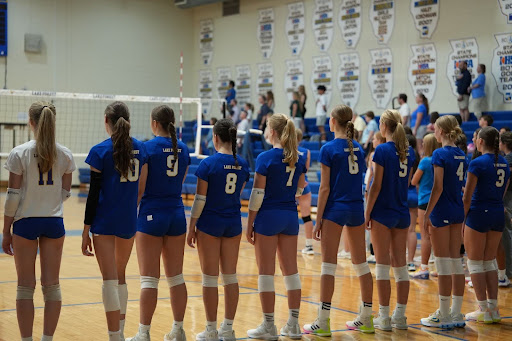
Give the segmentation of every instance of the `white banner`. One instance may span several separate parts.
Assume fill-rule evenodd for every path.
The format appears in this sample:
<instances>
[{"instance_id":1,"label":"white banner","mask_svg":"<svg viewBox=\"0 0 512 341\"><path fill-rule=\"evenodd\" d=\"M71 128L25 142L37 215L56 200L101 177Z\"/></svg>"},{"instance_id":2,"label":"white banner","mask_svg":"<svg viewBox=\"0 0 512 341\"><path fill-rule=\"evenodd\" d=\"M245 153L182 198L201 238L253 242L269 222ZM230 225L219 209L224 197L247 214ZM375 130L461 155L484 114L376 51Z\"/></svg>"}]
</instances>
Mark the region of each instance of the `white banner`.
<instances>
[{"instance_id":1,"label":"white banner","mask_svg":"<svg viewBox=\"0 0 512 341\"><path fill-rule=\"evenodd\" d=\"M311 79L311 86L316 99L318 99L317 88L318 86L322 85L326 87L326 91L325 93L327 101L327 106L329 106L331 100L332 92L332 64L330 56L319 56L317 57L313 57L313 67Z\"/></svg>"},{"instance_id":2,"label":"white banner","mask_svg":"<svg viewBox=\"0 0 512 341\"><path fill-rule=\"evenodd\" d=\"M285 91L289 102L293 101L293 92L298 90L299 85L304 85L304 69L303 65L302 60L298 59L284 61L286 62L286 70L284 82Z\"/></svg>"},{"instance_id":3,"label":"white banner","mask_svg":"<svg viewBox=\"0 0 512 341\"><path fill-rule=\"evenodd\" d=\"M227 92L229 88L229 81L232 80L232 76L231 69L230 67L218 67L217 70L217 95L220 100L225 99Z\"/></svg>"},{"instance_id":4,"label":"white banner","mask_svg":"<svg viewBox=\"0 0 512 341\"><path fill-rule=\"evenodd\" d=\"M414 21L416 29L420 32L420 38L430 38L436 29L439 17L439 0L411 0L410 9Z\"/></svg>"},{"instance_id":5,"label":"white banner","mask_svg":"<svg viewBox=\"0 0 512 341\"><path fill-rule=\"evenodd\" d=\"M476 74L476 70L478 63L478 46L475 38L467 38L469 39L455 40L450 40L452 51L449 56L447 66L447 75L452 88L452 91L455 96L458 96L456 85L457 76L460 74L459 66L459 62L466 60L468 64L468 69L474 79Z\"/></svg>"},{"instance_id":6,"label":"white banner","mask_svg":"<svg viewBox=\"0 0 512 341\"><path fill-rule=\"evenodd\" d=\"M332 0L315 0L315 7L313 19L313 29L315 37L315 40L321 51L327 51L331 45L333 38L334 25L333 22L333 4Z\"/></svg>"},{"instance_id":7,"label":"white banner","mask_svg":"<svg viewBox=\"0 0 512 341\"><path fill-rule=\"evenodd\" d=\"M212 60L214 48L213 41L213 30L214 28L213 23L213 19L206 19L200 21L200 51L202 63L204 65L210 65Z\"/></svg>"},{"instance_id":8,"label":"white banner","mask_svg":"<svg viewBox=\"0 0 512 341\"><path fill-rule=\"evenodd\" d=\"M507 23L510 24L512 23L512 0L498 0L499 6L500 4L501 11L507 18Z\"/></svg>"},{"instance_id":9,"label":"white banner","mask_svg":"<svg viewBox=\"0 0 512 341\"><path fill-rule=\"evenodd\" d=\"M504 103L512 103L512 33L505 34L496 34L495 37L498 44L493 53L492 68L492 72L497 84L498 92L502 94L503 96Z\"/></svg>"},{"instance_id":10,"label":"white banner","mask_svg":"<svg viewBox=\"0 0 512 341\"><path fill-rule=\"evenodd\" d=\"M210 112L211 108L212 101L213 79L213 75L211 70L199 70L199 96L201 100L202 106L202 112L205 116Z\"/></svg>"},{"instance_id":11,"label":"white banner","mask_svg":"<svg viewBox=\"0 0 512 341\"><path fill-rule=\"evenodd\" d=\"M273 64L269 63L263 63L258 64L258 68L257 91L258 95L262 94L266 94L267 91L273 91L274 81L274 71Z\"/></svg>"},{"instance_id":12,"label":"white banner","mask_svg":"<svg viewBox=\"0 0 512 341\"><path fill-rule=\"evenodd\" d=\"M395 0L372 0L370 7L370 22L371 22L374 35L377 37L379 44L387 44L392 34L394 26L395 16Z\"/></svg>"},{"instance_id":13,"label":"white banner","mask_svg":"<svg viewBox=\"0 0 512 341\"><path fill-rule=\"evenodd\" d=\"M338 71L338 77L337 82L341 97L342 103L352 108L355 108L358 102L360 95L360 60L359 55L356 51L351 53L339 54L340 64Z\"/></svg>"},{"instance_id":14,"label":"white banner","mask_svg":"<svg viewBox=\"0 0 512 341\"><path fill-rule=\"evenodd\" d=\"M286 34L288 39L288 43L292 52L292 56L296 56L300 55L304 45L305 29L304 2L297 2L288 4L288 15L286 23Z\"/></svg>"},{"instance_id":15,"label":"white banner","mask_svg":"<svg viewBox=\"0 0 512 341\"><path fill-rule=\"evenodd\" d=\"M346 44L350 48L355 48L359 40L361 34L362 22L361 13L362 9L361 4L361 0L343 0L341 4L340 12L338 18L338 22L342 33L342 37Z\"/></svg>"},{"instance_id":16,"label":"white banner","mask_svg":"<svg viewBox=\"0 0 512 341\"><path fill-rule=\"evenodd\" d=\"M274 18L274 10L271 8L259 10L259 17L257 35L259 43L260 49L264 59L268 59L272 54L274 46L274 25L275 27Z\"/></svg>"},{"instance_id":17,"label":"white banner","mask_svg":"<svg viewBox=\"0 0 512 341\"><path fill-rule=\"evenodd\" d=\"M241 65L235 67L236 71L236 82L237 100L239 104L239 107L243 107L247 102L251 102L252 93L251 80L251 69L250 65Z\"/></svg>"},{"instance_id":18,"label":"white banner","mask_svg":"<svg viewBox=\"0 0 512 341\"><path fill-rule=\"evenodd\" d=\"M413 54L410 60L408 72L408 77L414 94L421 93L425 95L429 102L431 102L435 94L437 79L437 55L435 46L432 42L428 44L416 45L411 45L411 49Z\"/></svg>"},{"instance_id":19,"label":"white banner","mask_svg":"<svg viewBox=\"0 0 512 341\"><path fill-rule=\"evenodd\" d=\"M371 60L369 67L368 78L368 82L371 94L376 104L377 108L385 109L387 106L391 98L393 89L392 56L392 51L388 48L383 48L381 49L376 49L370 50Z\"/></svg>"}]
</instances>

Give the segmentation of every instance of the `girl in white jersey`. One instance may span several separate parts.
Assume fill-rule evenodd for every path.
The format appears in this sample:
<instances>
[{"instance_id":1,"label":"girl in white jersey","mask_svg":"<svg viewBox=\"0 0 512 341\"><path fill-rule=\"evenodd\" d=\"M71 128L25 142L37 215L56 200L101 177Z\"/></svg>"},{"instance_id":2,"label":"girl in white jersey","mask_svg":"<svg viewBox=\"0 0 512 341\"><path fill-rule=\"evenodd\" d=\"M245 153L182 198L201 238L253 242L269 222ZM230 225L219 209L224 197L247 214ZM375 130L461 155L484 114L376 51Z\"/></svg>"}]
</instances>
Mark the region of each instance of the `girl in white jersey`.
<instances>
[{"instance_id":1,"label":"girl in white jersey","mask_svg":"<svg viewBox=\"0 0 512 341\"><path fill-rule=\"evenodd\" d=\"M2 247L6 254L14 255L18 279L16 306L19 327L22 341L32 341L34 310L33 297L36 283L35 270L36 257L39 249L41 269L41 283L45 303L42 341L51 341L57 325L61 308L61 294L59 282L59 274L64 240L63 209L62 204L70 195L72 173L76 167L70 150L56 143L55 138L55 107L48 103L36 102L29 108L29 126L34 133L35 139L14 148L9 155L5 167L10 173L4 215L4 225ZM11 225L13 225L13 230L11 235Z\"/></svg>"}]
</instances>

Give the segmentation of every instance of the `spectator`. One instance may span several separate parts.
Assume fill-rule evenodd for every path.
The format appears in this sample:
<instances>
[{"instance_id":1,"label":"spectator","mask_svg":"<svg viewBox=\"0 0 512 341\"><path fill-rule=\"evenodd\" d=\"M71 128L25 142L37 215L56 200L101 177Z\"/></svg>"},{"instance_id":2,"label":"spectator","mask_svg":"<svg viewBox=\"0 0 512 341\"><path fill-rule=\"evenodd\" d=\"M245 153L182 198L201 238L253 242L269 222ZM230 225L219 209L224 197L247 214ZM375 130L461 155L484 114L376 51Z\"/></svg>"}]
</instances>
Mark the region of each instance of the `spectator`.
<instances>
[{"instance_id":1,"label":"spectator","mask_svg":"<svg viewBox=\"0 0 512 341\"><path fill-rule=\"evenodd\" d=\"M207 148L209 151L209 155L213 155L215 152L215 150L213 142L213 128L209 129L206 139L207 147ZM217 122L217 118L212 117L210 120L210 125L214 126Z\"/></svg>"},{"instance_id":2,"label":"spectator","mask_svg":"<svg viewBox=\"0 0 512 341\"><path fill-rule=\"evenodd\" d=\"M316 103L316 124L320 133L321 137L321 141L326 141L325 126L327 114L327 98L325 94L326 90L326 87L322 85L317 86L318 97Z\"/></svg>"},{"instance_id":3,"label":"spectator","mask_svg":"<svg viewBox=\"0 0 512 341\"><path fill-rule=\"evenodd\" d=\"M410 115L410 108L408 104L407 103L407 95L401 92L398 96L398 102L400 105L399 112L402 118L402 123L404 127L406 126L410 126L410 119L409 121Z\"/></svg>"},{"instance_id":4,"label":"spectator","mask_svg":"<svg viewBox=\"0 0 512 341\"><path fill-rule=\"evenodd\" d=\"M352 121L354 125L354 132L357 133L358 138L353 138L357 140L356 141L360 142L361 137L366 126L366 124L365 120L361 117L354 111L353 110L353 114ZM356 135L355 133L354 137Z\"/></svg>"},{"instance_id":5,"label":"spectator","mask_svg":"<svg viewBox=\"0 0 512 341\"><path fill-rule=\"evenodd\" d=\"M298 92L293 92L293 99L290 106L290 116L293 120L296 129L301 129L302 127L302 119L303 121L301 110L300 112L299 96L300 96Z\"/></svg>"},{"instance_id":6,"label":"spectator","mask_svg":"<svg viewBox=\"0 0 512 341\"><path fill-rule=\"evenodd\" d=\"M259 102L261 106L257 116L258 128L263 131L265 131L266 126L267 116L272 113L271 109L268 107L267 103L267 99L265 95L260 95L258 99Z\"/></svg>"},{"instance_id":7,"label":"spectator","mask_svg":"<svg viewBox=\"0 0 512 341\"><path fill-rule=\"evenodd\" d=\"M229 83L229 87L227 91L226 98L225 96L226 103L230 104L232 100L236 98L235 82L232 80L230 80Z\"/></svg>"},{"instance_id":8,"label":"spectator","mask_svg":"<svg viewBox=\"0 0 512 341\"><path fill-rule=\"evenodd\" d=\"M363 143L363 147L365 151L365 154L368 155L370 150L371 150L373 137L374 135L378 130L378 125L375 119L375 115L372 111L368 111L365 115L365 119L367 124L363 132L362 138L361 142Z\"/></svg>"},{"instance_id":9,"label":"spectator","mask_svg":"<svg viewBox=\"0 0 512 341\"><path fill-rule=\"evenodd\" d=\"M426 133L429 122L429 110L428 99L421 93L416 94L416 102L418 105L417 109L412 113L411 118L411 127L413 131L413 135L416 136L417 142L421 151L422 146L422 142L423 138Z\"/></svg>"},{"instance_id":10,"label":"spectator","mask_svg":"<svg viewBox=\"0 0 512 341\"><path fill-rule=\"evenodd\" d=\"M467 122L469 119L469 111L468 107L469 103L469 98L468 89L471 85L472 78L470 73L467 68L467 61L460 61L459 66L460 73L457 77L456 84L458 96L458 105L461 117L463 122Z\"/></svg>"},{"instance_id":11,"label":"spectator","mask_svg":"<svg viewBox=\"0 0 512 341\"><path fill-rule=\"evenodd\" d=\"M275 109L275 105L274 96L273 92L269 90L266 94L267 96L267 104L272 111Z\"/></svg>"},{"instance_id":12,"label":"spectator","mask_svg":"<svg viewBox=\"0 0 512 341\"><path fill-rule=\"evenodd\" d=\"M503 126L500 130L500 135L504 133L505 132L510 132L511 130L512 129L507 126L504 127Z\"/></svg>"},{"instance_id":13,"label":"spectator","mask_svg":"<svg viewBox=\"0 0 512 341\"><path fill-rule=\"evenodd\" d=\"M235 125L239 123L240 119L240 109L237 104L238 104L237 100L236 99L232 99L230 103L231 109L231 118Z\"/></svg>"},{"instance_id":14,"label":"spectator","mask_svg":"<svg viewBox=\"0 0 512 341\"><path fill-rule=\"evenodd\" d=\"M427 127L427 133L434 133L435 131L434 127L435 123L440 116L438 112L436 111L435 111L430 114L430 123Z\"/></svg>"},{"instance_id":15,"label":"spectator","mask_svg":"<svg viewBox=\"0 0 512 341\"><path fill-rule=\"evenodd\" d=\"M247 114L247 119L248 117L249 122L252 122L254 110L254 105L252 103L247 102L244 106L244 110Z\"/></svg>"},{"instance_id":16,"label":"spectator","mask_svg":"<svg viewBox=\"0 0 512 341\"><path fill-rule=\"evenodd\" d=\"M300 85L298 88L299 95L300 95L299 99L300 109L302 113L304 118L305 118L306 114L306 106L307 96L304 85ZM304 129L303 132L305 132Z\"/></svg>"},{"instance_id":17,"label":"spectator","mask_svg":"<svg viewBox=\"0 0 512 341\"><path fill-rule=\"evenodd\" d=\"M486 78L485 74L486 70L486 66L483 64L479 64L477 67L477 71L478 75L477 77L468 90L471 94L473 98L474 108L474 113L478 120L480 119L483 113L486 109L486 99L485 88Z\"/></svg>"},{"instance_id":18,"label":"spectator","mask_svg":"<svg viewBox=\"0 0 512 341\"><path fill-rule=\"evenodd\" d=\"M240 121L237 126L238 134L237 142L237 146L240 150L242 147L245 134L249 131L250 127L250 123L248 117L248 113L245 111L241 111L240 116Z\"/></svg>"},{"instance_id":19,"label":"spectator","mask_svg":"<svg viewBox=\"0 0 512 341\"><path fill-rule=\"evenodd\" d=\"M480 128L483 128L488 126L492 126L492 125L494 121L492 116L487 114L485 115L483 115L479 120L479 124Z\"/></svg>"}]
</instances>

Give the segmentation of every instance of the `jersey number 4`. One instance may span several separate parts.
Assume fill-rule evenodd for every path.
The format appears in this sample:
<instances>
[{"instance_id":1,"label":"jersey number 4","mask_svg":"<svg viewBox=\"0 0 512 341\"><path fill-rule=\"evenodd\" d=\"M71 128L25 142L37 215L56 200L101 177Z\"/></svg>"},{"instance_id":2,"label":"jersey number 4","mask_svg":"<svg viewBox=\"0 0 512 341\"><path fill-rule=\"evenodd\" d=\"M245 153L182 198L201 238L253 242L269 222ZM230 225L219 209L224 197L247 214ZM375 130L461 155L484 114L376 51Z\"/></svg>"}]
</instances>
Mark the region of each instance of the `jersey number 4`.
<instances>
[{"instance_id":1,"label":"jersey number 4","mask_svg":"<svg viewBox=\"0 0 512 341\"><path fill-rule=\"evenodd\" d=\"M134 182L138 181L139 177L139 170L140 162L139 160L134 158L133 160L132 158L134 168L133 171L129 171L128 174L128 178L126 178L122 176L121 177L120 181L123 182Z\"/></svg>"},{"instance_id":2,"label":"jersey number 4","mask_svg":"<svg viewBox=\"0 0 512 341\"><path fill-rule=\"evenodd\" d=\"M54 185L52 173L52 169L51 169L46 173L42 173L40 169L40 167L38 164L39 174L39 180L38 184L41 186L45 185L44 176L44 174L47 174L47 178L46 185Z\"/></svg>"}]
</instances>

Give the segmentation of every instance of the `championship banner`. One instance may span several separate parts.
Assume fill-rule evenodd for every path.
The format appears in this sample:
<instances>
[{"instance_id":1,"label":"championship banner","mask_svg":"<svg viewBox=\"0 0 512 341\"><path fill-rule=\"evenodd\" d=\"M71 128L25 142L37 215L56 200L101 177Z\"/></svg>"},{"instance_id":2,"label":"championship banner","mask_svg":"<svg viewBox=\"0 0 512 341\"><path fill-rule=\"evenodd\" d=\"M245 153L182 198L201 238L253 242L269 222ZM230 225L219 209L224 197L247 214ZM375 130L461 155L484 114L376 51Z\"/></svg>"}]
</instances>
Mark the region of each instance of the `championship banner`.
<instances>
[{"instance_id":1,"label":"championship banner","mask_svg":"<svg viewBox=\"0 0 512 341\"><path fill-rule=\"evenodd\" d=\"M293 99L293 92L297 91L299 86L304 84L304 70L302 60L298 59L284 61L286 62L286 71L284 81L284 85L288 100L290 103Z\"/></svg>"},{"instance_id":2,"label":"championship banner","mask_svg":"<svg viewBox=\"0 0 512 341\"><path fill-rule=\"evenodd\" d=\"M315 7L313 19L313 29L315 37L315 40L321 51L327 51L331 45L333 38L334 29L333 18L333 4L332 0L315 0Z\"/></svg>"},{"instance_id":3,"label":"championship banner","mask_svg":"<svg viewBox=\"0 0 512 341\"><path fill-rule=\"evenodd\" d=\"M340 12L338 18L338 22L342 33L342 37L345 42L347 47L351 48L355 48L360 38L362 25L361 10L362 12L361 0L343 0L341 4Z\"/></svg>"},{"instance_id":4,"label":"championship banner","mask_svg":"<svg viewBox=\"0 0 512 341\"><path fill-rule=\"evenodd\" d=\"M214 48L213 41L213 30L214 28L213 23L213 19L206 19L200 21L200 50L201 58L203 65L210 65L213 57L213 52Z\"/></svg>"},{"instance_id":5,"label":"championship banner","mask_svg":"<svg viewBox=\"0 0 512 341\"><path fill-rule=\"evenodd\" d=\"M379 44L387 44L392 34L394 26L395 17L395 13L394 0L372 0L370 7L370 22L371 22L374 35L377 37Z\"/></svg>"},{"instance_id":6,"label":"championship banner","mask_svg":"<svg viewBox=\"0 0 512 341\"><path fill-rule=\"evenodd\" d=\"M229 81L232 80L232 76L231 69L230 67L218 67L217 70L217 94L219 99L225 99L226 95L227 95L227 91L229 88Z\"/></svg>"},{"instance_id":7,"label":"championship banner","mask_svg":"<svg viewBox=\"0 0 512 341\"><path fill-rule=\"evenodd\" d=\"M313 57L313 67L311 80L311 84L314 95L316 99L318 95L317 92L317 87L321 85L325 86L326 90L325 94L327 101L327 105L329 105L331 100L332 92L332 64L330 56L319 56L317 57Z\"/></svg>"},{"instance_id":8,"label":"championship banner","mask_svg":"<svg viewBox=\"0 0 512 341\"><path fill-rule=\"evenodd\" d=\"M339 54L340 64L338 70L338 76L337 83L341 98L342 103L352 108L355 108L358 102L360 95L360 61L359 54L355 52L350 53Z\"/></svg>"},{"instance_id":9,"label":"championship banner","mask_svg":"<svg viewBox=\"0 0 512 341\"><path fill-rule=\"evenodd\" d=\"M385 109L390 101L392 95L393 85L392 60L392 54L390 48L384 48L380 49L376 49L370 50L371 60L369 65L368 82L373 100L374 100L377 108Z\"/></svg>"},{"instance_id":10,"label":"championship banner","mask_svg":"<svg viewBox=\"0 0 512 341\"><path fill-rule=\"evenodd\" d=\"M411 45L411 49L413 54L410 60L408 72L408 78L414 94L423 93L430 103L434 96L436 88L437 78L436 70L437 68L437 55L434 43L428 43L430 44L415 45Z\"/></svg>"},{"instance_id":11,"label":"championship banner","mask_svg":"<svg viewBox=\"0 0 512 341\"><path fill-rule=\"evenodd\" d=\"M288 43L292 52L292 56L296 56L300 55L304 45L305 35L305 25L304 6L304 2L297 2L288 4L288 15L286 23L286 34L288 39Z\"/></svg>"},{"instance_id":12,"label":"championship banner","mask_svg":"<svg viewBox=\"0 0 512 341\"><path fill-rule=\"evenodd\" d=\"M512 103L512 33L508 33L506 34L496 34L495 38L498 44L493 53L492 68L492 72L497 84L497 89L503 96L504 103Z\"/></svg>"},{"instance_id":13,"label":"championship banner","mask_svg":"<svg viewBox=\"0 0 512 341\"><path fill-rule=\"evenodd\" d=\"M258 28L257 33L260 49L264 59L269 59L272 53L274 46L274 10L271 8L259 10L259 24Z\"/></svg>"},{"instance_id":14,"label":"championship banner","mask_svg":"<svg viewBox=\"0 0 512 341\"><path fill-rule=\"evenodd\" d=\"M512 0L498 0L499 5L502 13L506 16L507 20L507 23L510 24L512 23Z\"/></svg>"},{"instance_id":15,"label":"championship banner","mask_svg":"<svg viewBox=\"0 0 512 341\"><path fill-rule=\"evenodd\" d=\"M475 38L466 38L468 39L456 40L450 40L452 51L448 57L447 70L447 75L452 88L452 91L455 96L459 96L458 95L455 83L456 83L457 77L460 73L459 66L459 62L467 61L468 65L468 70L471 74L473 79L475 78L477 65L478 65L478 46Z\"/></svg>"},{"instance_id":16,"label":"championship banner","mask_svg":"<svg viewBox=\"0 0 512 341\"><path fill-rule=\"evenodd\" d=\"M202 112L205 116L210 112L211 108L212 101L213 79L213 75L211 70L199 70L199 83L198 94L201 99L202 107Z\"/></svg>"},{"instance_id":17,"label":"championship banner","mask_svg":"<svg viewBox=\"0 0 512 341\"><path fill-rule=\"evenodd\" d=\"M235 66L236 74L236 86L237 96L236 96L239 106L239 107L243 107L247 102L251 102L252 93L251 82L251 69L250 65L241 65L239 66Z\"/></svg>"},{"instance_id":18,"label":"championship banner","mask_svg":"<svg viewBox=\"0 0 512 341\"><path fill-rule=\"evenodd\" d=\"M410 9L412 15L414 20L416 29L420 32L420 38L430 38L436 29L439 17L439 0L411 0Z\"/></svg>"},{"instance_id":19,"label":"championship banner","mask_svg":"<svg viewBox=\"0 0 512 341\"><path fill-rule=\"evenodd\" d=\"M273 91L274 79L274 71L273 64L269 63L262 63L257 65L258 67L257 91L258 95L262 94L266 94L267 91Z\"/></svg>"}]
</instances>

